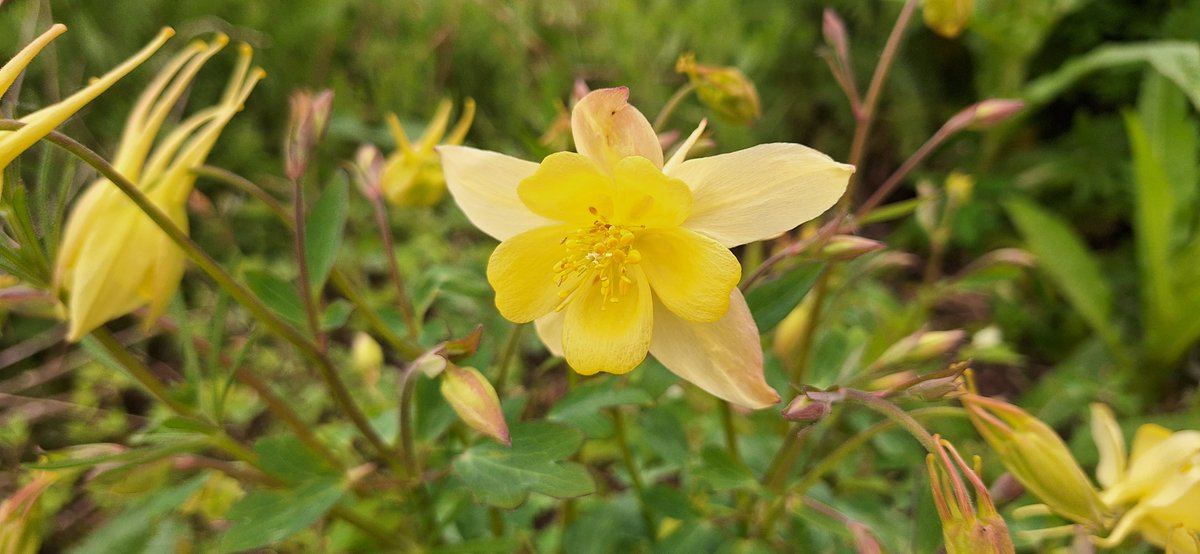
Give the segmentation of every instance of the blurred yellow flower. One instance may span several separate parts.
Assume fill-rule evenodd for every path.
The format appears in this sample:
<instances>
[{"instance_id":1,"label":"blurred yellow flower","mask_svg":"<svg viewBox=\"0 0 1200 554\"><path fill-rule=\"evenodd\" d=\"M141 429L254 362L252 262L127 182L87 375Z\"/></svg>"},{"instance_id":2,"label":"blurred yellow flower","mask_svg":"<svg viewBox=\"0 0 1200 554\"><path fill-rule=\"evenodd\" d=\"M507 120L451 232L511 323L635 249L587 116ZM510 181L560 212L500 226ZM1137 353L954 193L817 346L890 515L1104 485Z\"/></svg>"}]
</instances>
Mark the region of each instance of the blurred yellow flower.
<instances>
[{"instance_id":1,"label":"blurred yellow flower","mask_svg":"<svg viewBox=\"0 0 1200 554\"><path fill-rule=\"evenodd\" d=\"M763 380L761 338L737 285L742 269L729 248L778 235L824 212L841 196L854 169L800 144L767 144L728 154L683 161L704 128L703 123L665 164L661 144L644 115L627 103L628 90L623 87L591 92L573 108L572 132L578 152L555 152L538 164L497 153L456 146L440 146L448 186L458 205L478 228L501 241L489 260L487 273L500 313L513 322L536 321L540 339L580 374L631 371L650 353L677 375L728 401L753 409L777 404L780 396Z\"/></svg>"},{"instance_id":2,"label":"blurred yellow flower","mask_svg":"<svg viewBox=\"0 0 1200 554\"><path fill-rule=\"evenodd\" d=\"M1116 547L1131 533L1139 533L1150 543L1178 554L1197 554L1200 550L1200 456L1200 431L1189 430L1173 432L1159 425L1147 424L1138 428L1127 458L1124 438L1110 409L1103 404L1092 404L1092 433L1100 455L1096 476L1102 487L1101 498L1110 509L1121 513L1108 537L1097 541L1102 547Z\"/></svg>"},{"instance_id":3,"label":"blurred yellow flower","mask_svg":"<svg viewBox=\"0 0 1200 554\"><path fill-rule=\"evenodd\" d=\"M435 148L445 135L449 120L452 104L450 100L444 99L439 104L434 116L419 139L415 144L411 142L395 114L389 114L387 121L398 149L387 158L381 183L384 194L388 201L399 206L432 206L438 203L445 194L446 182ZM473 121L475 110L475 102L468 98L464 102L462 115L443 144L448 145L458 145L462 143Z\"/></svg>"},{"instance_id":4,"label":"blurred yellow flower","mask_svg":"<svg viewBox=\"0 0 1200 554\"><path fill-rule=\"evenodd\" d=\"M148 325L164 311L184 272L185 254L141 210L107 179L100 178L83 193L68 218L55 272L56 288L66 294L69 323L68 340L77 340L103 323L149 304ZM210 45L196 40L171 60L142 93L129 117L113 163L115 169L135 185L179 227L187 230L186 200L196 179L193 170L203 164L225 125L237 113L258 81L266 74L260 69L250 70L251 48L242 44L233 74L219 103L190 116L154 145L163 123L204 63L227 44L228 38L219 35Z\"/></svg>"},{"instance_id":5,"label":"blurred yellow flower","mask_svg":"<svg viewBox=\"0 0 1200 554\"><path fill-rule=\"evenodd\" d=\"M15 158L47 134L146 60L173 35L174 31L165 27L154 40L133 56L101 77L92 80L89 85L57 103L46 107L20 118L26 126L14 131L0 131L0 191L3 186L2 172ZM23 49L0 69L0 97L5 93L25 68L44 47L68 29L64 25L56 24Z\"/></svg>"}]
</instances>

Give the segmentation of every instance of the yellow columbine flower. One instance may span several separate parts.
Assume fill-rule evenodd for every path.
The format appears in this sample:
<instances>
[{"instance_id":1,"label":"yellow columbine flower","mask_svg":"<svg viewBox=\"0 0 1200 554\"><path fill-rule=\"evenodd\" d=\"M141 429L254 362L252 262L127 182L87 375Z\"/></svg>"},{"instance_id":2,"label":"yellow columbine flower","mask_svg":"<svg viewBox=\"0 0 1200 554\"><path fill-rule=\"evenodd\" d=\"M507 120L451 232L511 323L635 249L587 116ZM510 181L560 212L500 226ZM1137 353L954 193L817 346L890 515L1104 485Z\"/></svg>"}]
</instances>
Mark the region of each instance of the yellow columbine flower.
<instances>
[{"instance_id":1,"label":"yellow columbine flower","mask_svg":"<svg viewBox=\"0 0 1200 554\"><path fill-rule=\"evenodd\" d=\"M440 102L433 118L416 144L412 144L395 114L388 114L387 122L398 149L387 158L381 182L381 186L387 200L399 206L434 206L445 194L446 182L435 151L446 132L452 106L450 100L445 99ZM468 98L464 103L462 115L443 144L448 145L458 145L462 143L473 121L475 110L475 102Z\"/></svg>"},{"instance_id":2,"label":"yellow columbine flower","mask_svg":"<svg viewBox=\"0 0 1200 554\"><path fill-rule=\"evenodd\" d=\"M1110 509L1123 511L1108 537L1097 542L1100 546L1113 547L1119 544L1132 532L1138 532L1150 543L1178 554L1196 554L1200 549L1197 538L1200 534L1200 431L1191 430L1174 432L1155 424L1144 424L1137 430L1127 459L1124 439L1110 408L1095 403L1092 407L1092 431L1100 456L1096 476L1102 487L1101 498Z\"/></svg>"},{"instance_id":3,"label":"yellow columbine flower","mask_svg":"<svg viewBox=\"0 0 1200 554\"><path fill-rule=\"evenodd\" d=\"M185 254L139 208L108 180L101 177L84 192L68 218L55 273L56 288L68 295L69 328L68 340L75 341L103 323L149 304L147 323L154 321L165 309L184 272ZM202 65L228 42L222 35L211 44L195 41L173 58L142 93L129 117L113 163L116 170L139 187L177 225L187 230L186 200L196 179L193 170L203 164L225 125L237 113L258 81L266 74L260 69L250 70L251 49L242 44L234 73L219 104L192 114L155 145L155 140L165 120Z\"/></svg>"},{"instance_id":4,"label":"yellow columbine flower","mask_svg":"<svg viewBox=\"0 0 1200 554\"><path fill-rule=\"evenodd\" d=\"M26 126L14 131L0 131L0 191L3 185L2 172L17 156L48 134L55 128L151 56L175 31L165 27L154 40L140 51L120 65L99 78L93 79L89 85L57 103L20 118ZM68 29L63 25L57 23L24 48L0 69L0 97L4 94L24 69L45 46Z\"/></svg>"},{"instance_id":5,"label":"yellow columbine flower","mask_svg":"<svg viewBox=\"0 0 1200 554\"><path fill-rule=\"evenodd\" d=\"M556 152L537 164L497 153L456 146L439 147L450 191L469 219L484 232L502 241L489 260L487 278L496 291L496 305L503 316L515 322L536 321L541 340L580 374L629 372L650 352L671 371L720 398L755 409L778 403L779 396L763 379L760 336L737 285L742 269L729 248L779 235L824 212L840 198L854 169L805 146L781 143L767 144L728 154L684 161L688 149L699 138L703 123L665 164L660 142L644 115L627 103L628 91L625 87L592 91L572 111L572 131L578 152Z\"/></svg>"}]
</instances>

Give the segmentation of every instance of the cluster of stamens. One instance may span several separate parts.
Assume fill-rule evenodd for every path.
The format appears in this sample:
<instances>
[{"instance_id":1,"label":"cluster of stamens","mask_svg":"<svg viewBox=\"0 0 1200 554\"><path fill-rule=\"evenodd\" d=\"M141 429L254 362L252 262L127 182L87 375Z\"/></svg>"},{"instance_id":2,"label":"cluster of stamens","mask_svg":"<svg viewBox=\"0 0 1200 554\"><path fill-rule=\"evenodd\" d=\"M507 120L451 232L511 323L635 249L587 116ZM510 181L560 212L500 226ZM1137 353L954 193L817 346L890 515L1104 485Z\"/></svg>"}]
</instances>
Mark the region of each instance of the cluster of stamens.
<instances>
[{"instance_id":1,"label":"cluster of stamens","mask_svg":"<svg viewBox=\"0 0 1200 554\"><path fill-rule=\"evenodd\" d=\"M628 227L610 224L604 216L599 215L595 208L589 208L590 213L597 218L591 227L577 229L564 237L561 242L568 254L553 266L555 283L560 289L557 294L563 299L555 310L562 310L583 286L597 285L605 303L619 301L628 291L633 282L628 274L627 266L641 262L641 253L633 247L635 235Z\"/></svg>"}]
</instances>

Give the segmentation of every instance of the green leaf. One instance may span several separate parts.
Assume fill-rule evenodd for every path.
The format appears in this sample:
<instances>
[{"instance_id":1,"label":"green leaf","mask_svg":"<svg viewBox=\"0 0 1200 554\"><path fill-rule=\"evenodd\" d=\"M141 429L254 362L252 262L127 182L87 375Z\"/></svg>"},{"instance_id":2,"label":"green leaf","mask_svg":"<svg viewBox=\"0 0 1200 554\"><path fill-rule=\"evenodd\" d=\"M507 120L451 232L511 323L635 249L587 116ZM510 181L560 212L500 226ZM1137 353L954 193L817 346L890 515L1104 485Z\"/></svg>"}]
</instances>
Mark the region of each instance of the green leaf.
<instances>
[{"instance_id":1,"label":"green leaf","mask_svg":"<svg viewBox=\"0 0 1200 554\"><path fill-rule=\"evenodd\" d=\"M321 316L320 326L323 331L332 331L340 328L344 326L354 309L354 305L345 300L339 298L328 304Z\"/></svg>"},{"instance_id":2,"label":"green leaf","mask_svg":"<svg viewBox=\"0 0 1200 554\"><path fill-rule=\"evenodd\" d=\"M1115 44L1102 46L1087 54L1067 62L1056 71L1033 81L1025 89L1024 98L1028 107L1039 106L1048 103L1083 77L1094 71L1135 63L1148 63L1157 71L1177 85L1189 98L1194 106L1200 111L1200 43L1178 41L1152 41L1150 42Z\"/></svg>"},{"instance_id":3,"label":"green leaf","mask_svg":"<svg viewBox=\"0 0 1200 554\"><path fill-rule=\"evenodd\" d=\"M614 378L602 378L593 380L573 390L555 404L547 416L548 420L569 423L583 430L586 435L593 438L611 436L612 430L611 421L604 409L609 407L632 404L643 405L651 403L652 399L645 391L635 388L616 389L619 380Z\"/></svg>"},{"instance_id":4,"label":"green leaf","mask_svg":"<svg viewBox=\"0 0 1200 554\"><path fill-rule=\"evenodd\" d=\"M683 425L673 413L665 408L660 408L642 411L638 417L638 424L648 446L662 458L666 461L681 466L687 463L690 457L690 451Z\"/></svg>"},{"instance_id":5,"label":"green leaf","mask_svg":"<svg viewBox=\"0 0 1200 554\"><path fill-rule=\"evenodd\" d=\"M206 472L178 485L160 490L153 495L119 513L100 528L89 532L85 540L69 551L72 554L101 554L115 552L139 552L153 537L161 517L181 504L203 485L209 476Z\"/></svg>"},{"instance_id":6,"label":"green leaf","mask_svg":"<svg viewBox=\"0 0 1200 554\"><path fill-rule=\"evenodd\" d=\"M1170 253L1171 249L1171 236L1174 225L1175 199L1161 160L1153 150L1145 128L1136 114L1126 112L1124 117L1133 157L1136 207L1134 220L1138 259L1141 272L1142 297L1147 338L1169 334L1175 318L1176 303L1172 293Z\"/></svg>"},{"instance_id":7,"label":"green leaf","mask_svg":"<svg viewBox=\"0 0 1200 554\"><path fill-rule=\"evenodd\" d=\"M529 492L536 492L558 498L571 498L593 493L596 487L590 473L580 464L560 461L576 452L584 439L579 431L563 425L543 422L528 422L511 426L512 447L508 448L489 441L483 442L461 454L453 464L454 472L471 490L477 501L504 508L514 508L523 503Z\"/></svg>"},{"instance_id":8,"label":"green leaf","mask_svg":"<svg viewBox=\"0 0 1200 554\"><path fill-rule=\"evenodd\" d=\"M285 481L296 482L325 477L337 477L337 472L303 445L299 439L290 434L264 437L254 443L253 448L264 471Z\"/></svg>"},{"instance_id":9,"label":"green leaf","mask_svg":"<svg viewBox=\"0 0 1200 554\"><path fill-rule=\"evenodd\" d=\"M1069 225L1056 215L1040 208L1028 200L1015 199L1004 204L1010 216L1027 243L1031 252L1037 257L1039 268L1046 273L1085 321L1100 335L1116 356L1125 356L1125 351L1118 333L1111 321L1113 294L1108 284L1104 279L1098 262L1087 249L1083 241Z\"/></svg>"},{"instance_id":10,"label":"green leaf","mask_svg":"<svg viewBox=\"0 0 1200 554\"><path fill-rule=\"evenodd\" d=\"M220 542L219 551L224 552L238 552L277 543L302 530L327 513L338 501L344 493L344 484L341 479L332 477L308 481L291 490L254 490L233 505L227 517L232 524Z\"/></svg>"},{"instance_id":11,"label":"green leaf","mask_svg":"<svg viewBox=\"0 0 1200 554\"><path fill-rule=\"evenodd\" d=\"M313 205L306 224L305 249L311 287L314 293L322 288L333 267L342 244L344 230L348 214L349 194L349 184L345 177L325 187Z\"/></svg>"},{"instance_id":12,"label":"green leaf","mask_svg":"<svg viewBox=\"0 0 1200 554\"><path fill-rule=\"evenodd\" d=\"M752 471L743 463L733 458L725 449L709 444L702 449L700 462L692 469L692 476L699 480L708 484L716 491L738 488L758 488L758 483Z\"/></svg>"},{"instance_id":13,"label":"green leaf","mask_svg":"<svg viewBox=\"0 0 1200 554\"><path fill-rule=\"evenodd\" d=\"M247 270L244 274L244 278L251 291L262 300L265 304L279 315L294 324L304 326L306 319L303 306L296 285L286 281L266 271L258 270Z\"/></svg>"},{"instance_id":14,"label":"green leaf","mask_svg":"<svg viewBox=\"0 0 1200 554\"><path fill-rule=\"evenodd\" d=\"M917 208L930 201L933 197L917 197L884 205L879 207L864 215L858 222L859 225L865 225L890 221L907 216L917 210Z\"/></svg>"},{"instance_id":15,"label":"green leaf","mask_svg":"<svg viewBox=\"0 0 1200 554\"><path fill-rule=\"evenodd\" d=\"M765 333L774 328L800 303L815 284L824 267L823 263L812 262L802 264L779 277L755 287L746 293L746 300L760 332Z\"/></svg>"}]
</instances>

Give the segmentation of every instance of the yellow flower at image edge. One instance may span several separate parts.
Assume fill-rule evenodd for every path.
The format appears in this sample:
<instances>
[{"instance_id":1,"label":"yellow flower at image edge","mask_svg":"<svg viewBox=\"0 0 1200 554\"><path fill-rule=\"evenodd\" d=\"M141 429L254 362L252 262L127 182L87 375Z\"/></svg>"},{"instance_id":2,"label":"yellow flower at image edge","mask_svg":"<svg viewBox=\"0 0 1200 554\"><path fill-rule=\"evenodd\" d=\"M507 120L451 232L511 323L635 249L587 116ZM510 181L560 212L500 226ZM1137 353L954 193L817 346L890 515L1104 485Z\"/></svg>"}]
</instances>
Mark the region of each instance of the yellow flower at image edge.
<instances>
[{"instance_id":1,"label":"yellow flower at image edge","mask_svg":"<svg viewBox=\"0 0 1200 554\"><path fill-rule=\"evenodd\" d=\"M471 222L501 242L489 260L487 273L500 313L513 322L535 322L540 339L579 373L626 373L651 353L669 370L720 398L752 409L777 404L780 396L764 381L759 334L737 285L742 269L729 248L779 235L824 212L842 196L853 168L805 146L780 143L762 145L733 153L684 161L688 150L702 134L703 123L665 163L660 143L646 117L628 103L627 88L595 90L577 104L572 114L572 132L578 151L550 154L540 165L497 153L457 146L439 146L449 191Z\"/></svg>"},{"instance_id":2,"label":"yellow flower at image edge","mask_svg":"<svg viewBox=\"0 0 1200 554\"><path fill-rule=\"evenodd\" d=\"M69 215L55 269L55 287L66 295L69 321L68 340L74 341L106 322L148 304L147 324L151 323L165 310L183 274L186 255L166 234L108 179L100 178L84 191ZM229 41L222 34L210 44L195 40L173 58L146 88L130 114L113 163L115 169L134 184L179 227L187 229L186 200L196 180L193 170L204 162L226 124L236 114L265 72L250 68L251 51L248 45L241 45L237 64L220 102L185 119L155 145L161 127L202 66Z\"/></svg>"}]
</instances>

